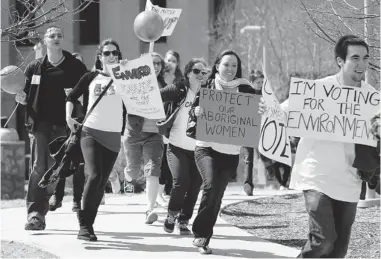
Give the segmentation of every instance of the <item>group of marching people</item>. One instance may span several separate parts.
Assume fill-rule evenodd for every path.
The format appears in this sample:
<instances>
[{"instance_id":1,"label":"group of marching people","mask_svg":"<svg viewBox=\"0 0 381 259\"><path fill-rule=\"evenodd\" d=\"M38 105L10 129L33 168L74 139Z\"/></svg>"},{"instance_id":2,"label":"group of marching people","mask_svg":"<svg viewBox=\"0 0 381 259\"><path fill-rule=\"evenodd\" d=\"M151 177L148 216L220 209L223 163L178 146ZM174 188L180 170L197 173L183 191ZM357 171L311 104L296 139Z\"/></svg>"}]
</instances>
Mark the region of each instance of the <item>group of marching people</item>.
<instances>
[{"instance_id":1,"label":"group of marching people","mask_svg":"<svg viewBox=\"0 0 381 259\"><path fill-rule=\"evenodd\" d=\"M145 223L150 225L159 218L154 210L158 196L162 193L167 180L172 177L172 185L164 227L165 232L172 233L177 225L181 235L194 235L193 243L203 255L212 253L209 244L228 182L234 176L239 162L240 146L201 141L196 139L197 118L205 112L199 104L199 92L201 87L232 92L260 94L261 85L256 87L242 76L241 60L234 50L225 50L218 54L210 70L204 58L192 58L185 66L183 75L179 68L179 56L177 52L168 52L164 60L159 53L151 53L167 118L160 121L129 114L111 79L107 65L129 62L123 58L117 42L109 38L100 43L95 58L94 69L88 73L82 62L61 48L63 33L61 28L54 26L47 28L44 38L47 54L29 64L25 71L26 79L25 93L16 95L16 101L27 106L26 124L30 133L33 162L26 201L28 214L25 230L45 230L45 217L49 208L49 192L37 186L51 161L48 145L55 137L66 135L65 125L74 133L78 122L71 116L79 98L83 98L84 113L91 111L82 126L80 142L84 161L83 178L77 201L77 213L79 225L78 240L97 241L93 226L110 175L122 145L127 159L125 178L127 185L139 177L143 158L146 181L147 209ZM345 257L349 241L351 227L355 217L361 182L353 166L356 145L331 141L319 141L302 138L299 144L289 187L304 191L310 227L307 243L300 253L300 257ZM368 60L368 46L364 41L354 36L345 36L338 41L335 51L336 61L340 69L336 75L322 80L332 80L339 85L358 86L366 69ZM190 230L189 224L200 190L202 194L200 205ZM252 178L245 182L247 194L252 193ZM261 114L266 110L266 104L263 100L257 110ZM246 149L248 162L253 155L253 149ZM64 88L73 88L66 97ZM169 166L171 176L163 168ZM247 175L253 169L247 169ZM159 128L166 130L159 133ZM377 128L375 135L379 136ZM169 67L168 72L163 69ZM260 75L255 79L264 77Z\"/></svg>"}]
</instances>

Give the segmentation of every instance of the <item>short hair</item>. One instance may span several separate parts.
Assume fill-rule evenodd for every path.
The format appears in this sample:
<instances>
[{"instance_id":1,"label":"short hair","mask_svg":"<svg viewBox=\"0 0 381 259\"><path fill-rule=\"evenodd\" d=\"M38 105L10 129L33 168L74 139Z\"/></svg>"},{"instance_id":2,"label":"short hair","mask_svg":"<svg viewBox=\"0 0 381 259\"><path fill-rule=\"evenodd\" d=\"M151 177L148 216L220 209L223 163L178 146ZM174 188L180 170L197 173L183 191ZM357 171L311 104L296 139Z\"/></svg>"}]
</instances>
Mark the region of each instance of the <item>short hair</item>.
<instances>
[{"instance_id":1,"label":"short hair","mask_svg":"<svg viewBox=\"0 0 381 259\"><path fill-rule=\"evenodd\" d=\"M219 71L217 71L217 67L219 64L222 58L227 55L232 55L236 57L238 63L237 66L237 72L235 78L242 78L242 73L241 60L238 55L234 50L230 49L226 49L226 50L221 51L217 56L212 68L211 75L210 73L209 79L213 79L215 78L215 74Z\"/></svg>"},{"instance_id":2,"label":"short hair","mask_svg":"<svg viewBox=\"0 0 381 259\"><path fill-rule=\"evenodd\" d=\"M252 83L259 78L262 78L263 80L264 76L263 73L259 70L252 70L249 77L251 83Z\"/></svg>"},{"instance_id":3,"label":"short hair","mask_svg":"<svg viewBox=\"0 0 381 259\"><path fill-rule=\"evenodd\" d=\"M343 60L345 61L348 53L348 46L364 46L367 50L368 53L369 51L369 47L367 43L362 39L357 36L353 35L344 35L338 40L335 46L335 59L336 61L338 56L339 57Z\"/></svg>"},{"instance_id":4,"label":"short hair","mask_svg":"<svg viewBox=\"0 0 381 259\"><path fill-rule=\"evenodd\" d=\"M203 58L192 58L187 64L184 69L184 76L186 80L189 80L188 75L192 70L193 66L196 64L201 63L205 66L207 67L208 66L206 62Z\"/></svg>"},{"instance_id":5,"label":"short hair","mask_svg":"<svg viewBox=\"0 0 381 259\"><path fill-rule=\"evenodd\" d=\"M63 37L64 36L64 32L62 28L60 26L56 25L50 25L46 30L44 36L45 38L45 36L49 30L53 29L56 28L54 29L59 29L62 33Z\"/></svg>"},{"instance_id":6,"label":"short hair","mask_svg":"<svg viewBox=\"0 0 381 259\"><path fill-rule=\"evenodd\" d=\"M108 39L103 40L99 45L96 51L95 64L94 66L96 70L97 69L102 70L102 64L100 60L99 61L99 56L102 55L102 51L104 46L109 45L114 45L119 53L118 54L118 60L120 61L122 58L122 54L120 50L119 44L114 40L112 38L108 38Z\"/></svg>"}]
</instances>

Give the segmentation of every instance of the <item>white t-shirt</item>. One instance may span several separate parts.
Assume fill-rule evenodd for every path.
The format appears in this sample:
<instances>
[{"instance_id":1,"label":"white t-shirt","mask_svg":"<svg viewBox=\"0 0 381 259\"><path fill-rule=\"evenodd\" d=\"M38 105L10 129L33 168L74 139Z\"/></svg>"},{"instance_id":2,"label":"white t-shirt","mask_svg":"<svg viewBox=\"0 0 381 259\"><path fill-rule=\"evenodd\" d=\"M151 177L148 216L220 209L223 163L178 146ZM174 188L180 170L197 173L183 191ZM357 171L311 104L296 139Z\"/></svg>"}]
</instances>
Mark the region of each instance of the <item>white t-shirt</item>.
<instances>
[{"instance_id":1,"label":"white t-shirt","mask_svg":"<svg viewBox=\"0 0 381 259\"><path fill-rule=\"evenodd\" d=\"M86 120L84 126L95 129L104 131L115 132L121 132L123 123L122 114L123 114L122 99L120 95L116 93L114 83L113 83L102 98ZM103 90L108 84L112 78L99 74L93 80L90 84L89 89L89 93L88 110L90 109Z\"/></svg>"},{"instance_id":2,"label":"white t-shirt","mask_svg":"<svg viewBox=\"0 0 381 259\"><path fill-rule=\"evenodd\" d=\"M177 147L188 150L194 151L196 143L196 140L187 136L186 133L187 126L189 118L189 112L196 96L194 92L190 89L189 89L185 100L183 104L179 110L176 118L173 123L170 133L169 139L169 143Z\"/></svg>"},{"instance_id":3,"label":"white t-shirt","mask_svg":"<svg viewBox=\"0 0 381 259\"><path fill-rule=\"evenodd\" d=\"M290 182L290 188L298 190L315 190L323 193L333 199L348 202L358 202L361 190L361 181L357 175L357 170L352 167L355 156L355 144L349 143L322 140L307 138L301 138L298 145ZM331 81L336 85L340 85L335 76L330 76L318 81ZM288 109L288 101L281 106Z\"/></svg>"}]
</instances>

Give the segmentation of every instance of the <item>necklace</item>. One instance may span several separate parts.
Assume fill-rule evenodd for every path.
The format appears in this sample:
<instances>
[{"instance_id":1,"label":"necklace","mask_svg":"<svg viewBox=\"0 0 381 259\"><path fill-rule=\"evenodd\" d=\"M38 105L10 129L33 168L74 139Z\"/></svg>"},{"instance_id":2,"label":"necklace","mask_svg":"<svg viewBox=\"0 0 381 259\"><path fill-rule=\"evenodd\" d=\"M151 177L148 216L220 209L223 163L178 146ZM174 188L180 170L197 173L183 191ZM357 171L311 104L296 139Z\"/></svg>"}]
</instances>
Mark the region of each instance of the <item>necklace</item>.
<instances>
[{"instance_id":1,"label":"necklace","mask_svg":"<svg viewBox=\"0 0 381 259\"><path fill-rule=\"evenodd\" d=\"M51 64L55 66L59 65L63 60L64 59L64 55L63 54L61 58L58 62L54 62L50 61Z\"/></svg>"}]
</instances>

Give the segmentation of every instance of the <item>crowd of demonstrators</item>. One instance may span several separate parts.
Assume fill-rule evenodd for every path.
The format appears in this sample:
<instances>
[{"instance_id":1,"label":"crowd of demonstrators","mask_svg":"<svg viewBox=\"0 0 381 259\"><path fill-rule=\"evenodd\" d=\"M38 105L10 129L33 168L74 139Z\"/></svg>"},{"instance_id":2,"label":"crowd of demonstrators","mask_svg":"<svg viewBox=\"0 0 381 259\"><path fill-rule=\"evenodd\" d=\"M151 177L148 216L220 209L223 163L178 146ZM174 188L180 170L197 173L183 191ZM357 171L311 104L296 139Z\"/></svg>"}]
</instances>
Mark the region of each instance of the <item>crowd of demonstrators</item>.
<instances>
[{"instance_id":1,"label":"crowd of demonstrators","mask_svg":"<svg viewBox=\"0 0 381 259\"><path fill-rule=\"evenodd\" d=\"M180 235L190 235L191 231L188 228L189 220L191 219L201 186L201 177L196 165L194 156L195 144L195 140L186 136L186 131L189 115L188 115L197 93L200 91L201 84L208 72L206 71L207 67L206 61L200 58L194 58L189 61L184 70L185 80L180 84L169 85L164 91L173 91L175 96L178 96L168 107L167 113L169 117L174 116L173 123L168 131L168 136L167 160L172 174L173 184L169 200L167 217L164 223L164 230L171 234L174 230L176 219Z\"/></svg>"},{"instance_id":2,"label":"crowd of demonstrators","mask_svg":"<svg viewBox=\"0 0 381 259\"><path fill-rule=\"evenodd\" d=\"M199 247L200 253L209 254L213 251L209 248L209 243L213 233L213 229L217 219L224 193L229 181L236 171L239 161L240 146L208 142L197 140L195 150L195 161L202 178L202 195L199 209L196 217L193 222L192 230L195 238L193 242L194 246ZM242 77L241 60L236 52L228 49L221 52L217 57L213 65L212 70L205 87L210 89L223 90L229 92L238 92L249 93L253 91L250 82ZM198 117L204 113L203 107L199 106L199 93L190 111L190 118L191 122L187 130L187 134L195 139L195 131Z\"/></svg>"},{"instance_id":3,"label":"crowd of demonstrators","mask_svg":"<svg viewBox=\"0 0 381 259\"><path fill-rule=\"evenodd\" d=\"M309 230L307 242L302 249L299 257L319 258L324 257L332 258L345 256L347 252L352 226L354 222L361 188L361 180L353 164L356 155L355 144L306 138L301 138L298 145L290 183L290 188L303 191L307 212L309 216ZM361 87L361 83L368 65L369 49L364 40L352 35L345 35L338 40L335 47L335 60L340 70L334 75L319 80L323 82L329 82L341 87L346 86ZM265 104L261 103L260 111L264 112Z\"/></svg>"},{"instance_id":4,"label":"crowd of demonstrators","mask_svg":"<svg viewBox=\"0 0 381 259\"><path fill-rule=\"evenodd\" d=\"M75 121L71 116L75 101L83 94L83 99L85 110L90 110L87 118L83 125L81 135L81 147L84 159L86 179L83 194L82 208L77 213L80 229L77 238L89 241L96 241L97 237L94 232L93 225L105 190L106 184L120 150L121 144L121 136L124 130L126 110L121 97L116 91L106 64L107 65L120 63L122 56L118 43L114 40L110 39L106 39L99 44L95 59L95 70L88 73L83 76L75 87L69 94L67 98L66 109L66 120L69 127L72 132L76 132ZM97 100L100 101L94 106ZM114 113L114 117L109 115Z\"/></svg>"},{"instance_id":5,"label":"crowd of demonstrators","mask_svg":"<svg viewBox=\"0 0 381 259\"><path fill-rule=\"evenodd\" d=\"M27 217L26 230L44 230L46 225L45 218L48 211L61 207L64 194L65 180L59 180L53 194L46 188L38 188L38 183L54 161L49 154L49 143L58 136L67 136L67 127L72 132L78 132L76 117L82 117L97 103L82 126L80 143L84 161L73 177L73 211L77 211L79 225L78 240L97 241L93 225L109 179L114 193L119 193L124 180L126 189L141 176L142 159L146 181L147 208L144 223L151 224L159 219L155 209L156 202L166 203L163 192L170 195L164 230L171 234L177 225L180 235L194 235L193 245L203 254L212 253L209 245L227 185L236 172L241 148L244 154L244 193L252 196L254 187L252 174L254 159L263 159L269 179L275 177L282 186L302 191L309 220L308 239L298 257L342 257L346 255L361 189L362 180L379 191L379 112L372 120L372 132L378 140L378 147L373 147L349 143L301 138L290 138L292 153L296 153L291 175L291 167L269 159L262 155L254 148L196 140L197 119L204 114L204 109L199 104L199 93L201 88L262 95L263 75L260 71L254 71L250 77L250 82L242 77L241 60L235 50L227 49L218 54L211 70L203 58L192 58L185 67L183 76L180 67L180 55L175 51L169 50L164 57L157 53L151 53L155 72L166 116L165 122L172 121L164 137L159 132L160 122L127 113L120 94L116 90L106 65L123 63L121 51L117 42L111 39L102 41L97 50L94 69L88 73L79 53L71 54L62 49L63 30L53 25L47 29L44 38L47 54L29 64L25 71L26 78L25 93L16 94L16 101L26 105L26 125L31 141L31 173L27 196ZM361 87L361 81L368 66L369 48L365 41L353 35L345 35L338 40L335 47L335 59L340 71L334 75L318 80L341 86ZM121 176L113 168L122 144L128 164ZM199 208L190 231L189 225L200 189L202 194ZM258 108L260 114L264 113L266 104L262 98ZM279 106L287 112L289 104L287 100ZM77 106L83 108L82 115L78 115ZM76 105L82 97L82 105Z\"/></svg>"},{"instance_id":6,"label":"crowd of demonstrators","mask_svg":"<svg viewBox=\"0 0 381 259\"><path fill-rule=\"evenodd\" d=\"M44 230L46 225L45 217L49 209L49 199L52 194L47 188L40 188L38 184L45 172L53 165L54 161L49 152L49 148L48 144L57 137L62 136L67 136L65 117L65 101L66 97L64 89L74 87L82 75L86 73L86 67L70 53L62 49L61 45L64 35L63 30L56 26L51 26L46 31L44 37L44 43L46 46L47 52L44 57L34 60L27 66L25 71L26 81L24 92L16 95L16 101L26 105L25 125L30 137L32 165L31 174L29 179L28 188L26 199L27 207L27 222L25 226L25 230Z\"/></svg>"}]
</instances>

